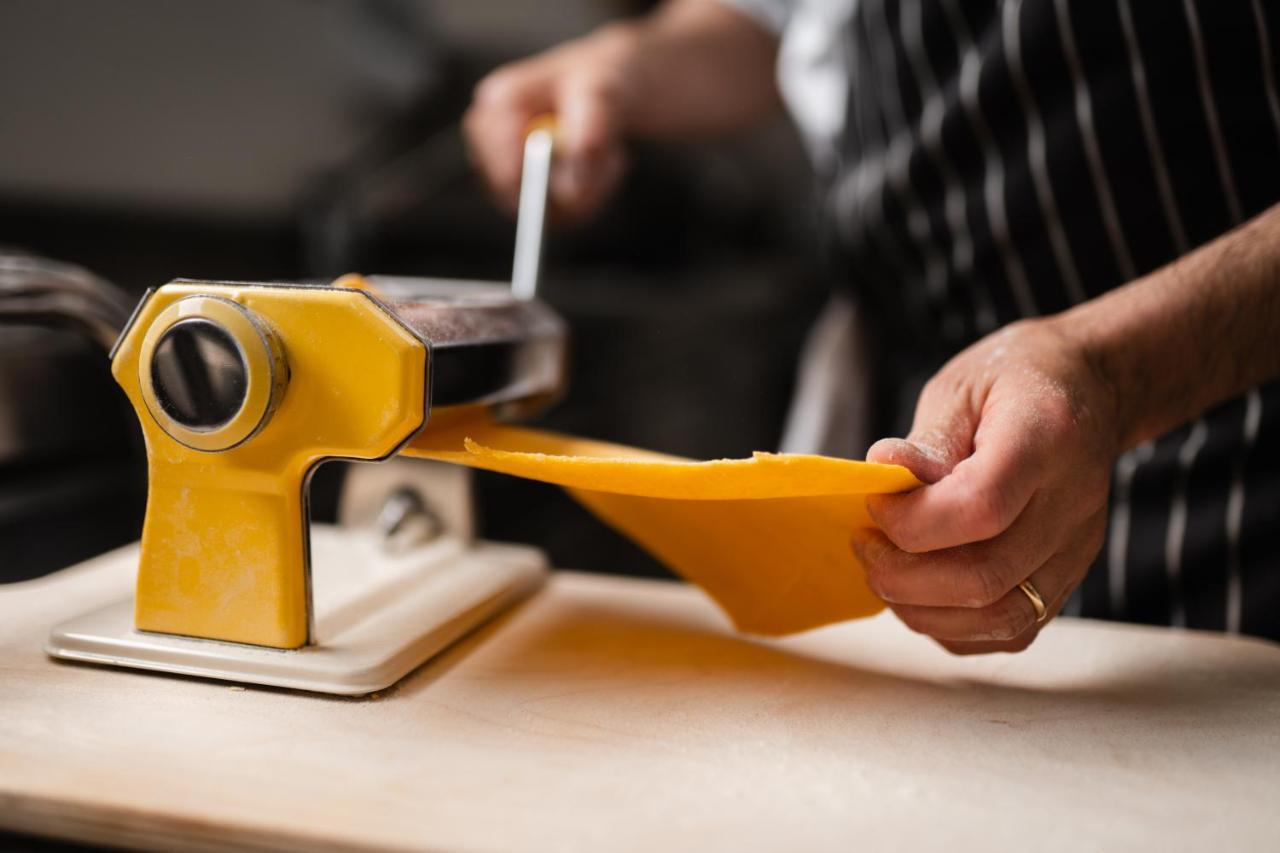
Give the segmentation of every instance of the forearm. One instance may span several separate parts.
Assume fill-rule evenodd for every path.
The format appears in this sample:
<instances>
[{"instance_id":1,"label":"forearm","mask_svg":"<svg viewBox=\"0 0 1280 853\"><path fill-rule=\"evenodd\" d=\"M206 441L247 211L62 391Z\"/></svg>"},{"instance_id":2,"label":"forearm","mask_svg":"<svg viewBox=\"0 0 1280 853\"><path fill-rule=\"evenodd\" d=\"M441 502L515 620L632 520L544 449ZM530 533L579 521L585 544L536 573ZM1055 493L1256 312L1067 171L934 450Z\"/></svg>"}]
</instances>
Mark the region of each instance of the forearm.
<instances>
[{"instance_id":1,"label":"forearm","mask_svg":"<svg viewBox=\"0 0 1280 853\"><path fill-rule=\"evenodd\" d=\"M645 19L607 27L594 37L613 39L630 81L626 118L627 132L636 137L666 139L700 137L729 133L761 123L781 108L774 75L778 39L748 17L716 0L671 0Z\"/></svg>"},{"instance_id":2,"label":"forearm","mask_svg":"<svg viewBox=\"0 0 1280 853\"><path fill-rule=\"evenodd\" d=\"M1235 230L1135 282L1052 318L1051 322L1082 344L1092 364L1114 391L1120 446L1127 448L1178 426L1217 404L1280 375L1280 205L1276 205Z\"/></svg>"}]
</instances>

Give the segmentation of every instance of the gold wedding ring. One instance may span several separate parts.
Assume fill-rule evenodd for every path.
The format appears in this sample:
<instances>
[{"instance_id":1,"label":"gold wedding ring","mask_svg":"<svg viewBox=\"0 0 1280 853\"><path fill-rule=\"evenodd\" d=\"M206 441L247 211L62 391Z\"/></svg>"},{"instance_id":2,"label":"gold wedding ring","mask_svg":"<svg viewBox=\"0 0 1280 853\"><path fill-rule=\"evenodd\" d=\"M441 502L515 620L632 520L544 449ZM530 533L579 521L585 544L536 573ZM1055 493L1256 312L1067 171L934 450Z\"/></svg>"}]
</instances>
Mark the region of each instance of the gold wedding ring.
<instances>
[{"instance_id":1,"label":"gold wedding ring","mask_svg":"<svg viewBox=\"0 0 1280 853\"><path fill-rule=\"evenodd\" d=\"M1037 623L1043 622L1047 615L1047 609L1043 598L1040 593L1029 579L1018 583L1018 588L1024 593L1031 603L1035 611Z\"/></svg>"}]
</instances>

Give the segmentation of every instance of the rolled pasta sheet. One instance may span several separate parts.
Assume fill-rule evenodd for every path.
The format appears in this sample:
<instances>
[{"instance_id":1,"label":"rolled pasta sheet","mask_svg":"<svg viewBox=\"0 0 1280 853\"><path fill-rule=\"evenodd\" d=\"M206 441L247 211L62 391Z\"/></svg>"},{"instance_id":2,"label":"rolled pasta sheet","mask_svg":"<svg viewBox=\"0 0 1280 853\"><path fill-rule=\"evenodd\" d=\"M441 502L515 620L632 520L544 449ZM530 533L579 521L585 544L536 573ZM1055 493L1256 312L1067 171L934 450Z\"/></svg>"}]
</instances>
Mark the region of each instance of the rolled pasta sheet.
<instances>
[{"instance_id":1,"label":"rolled pasta sheet","mask_svg":"<svg viewBox=\"0 0 1280 853\"><path fill-rule=\"evenodd\" d=\"M878 613L885 605L867 588L864 572L849 543L853 529L874 526L866 511L866 495L910 490L921 484L903 467L808 455L757 453L750 458L696 461L609 443L494 423L479 409L433 412L431 424L402 453L559 485L606 523L626 535L682 577L701 587L719 604L740 631L778 636Z\"/></svg>"}]
</instances>

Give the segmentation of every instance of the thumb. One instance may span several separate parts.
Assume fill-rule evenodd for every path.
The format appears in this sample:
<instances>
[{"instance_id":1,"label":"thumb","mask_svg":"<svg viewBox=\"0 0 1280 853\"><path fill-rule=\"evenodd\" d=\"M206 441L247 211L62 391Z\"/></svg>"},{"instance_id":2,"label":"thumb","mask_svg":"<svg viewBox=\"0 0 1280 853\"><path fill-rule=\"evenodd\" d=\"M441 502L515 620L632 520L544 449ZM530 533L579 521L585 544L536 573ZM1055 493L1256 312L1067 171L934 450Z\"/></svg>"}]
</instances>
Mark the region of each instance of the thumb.
<instances>
[{"instance_id":1,"label":"thumb","mask_svg":"<svg viewBox=\"0 0 1280 853\"><path fill-rule=\"evenodd\" d=\"M897 465L907 468L919 481L931 485L946 476L954 467L955 463L938 455L934 449L927 446L913 443L910 439L894 438L887 438L877 441L867 452L867 462Z\"/></svg>"},{"instance_id":2,"label":"thumb","mask_svg":"<svg viewBox=\"0 0 1280 853\"><path fill-rule=\"evenodd\" d=\"M971 454L977 422L964 395L960 394L941 401L925 392L919 401L911 433L905 438L887 438L879 440L868 450L867 461L883 464L893 464L905 467L923 483L932 484L947 476L962 460Z\"/></svg>"}]
</instances>

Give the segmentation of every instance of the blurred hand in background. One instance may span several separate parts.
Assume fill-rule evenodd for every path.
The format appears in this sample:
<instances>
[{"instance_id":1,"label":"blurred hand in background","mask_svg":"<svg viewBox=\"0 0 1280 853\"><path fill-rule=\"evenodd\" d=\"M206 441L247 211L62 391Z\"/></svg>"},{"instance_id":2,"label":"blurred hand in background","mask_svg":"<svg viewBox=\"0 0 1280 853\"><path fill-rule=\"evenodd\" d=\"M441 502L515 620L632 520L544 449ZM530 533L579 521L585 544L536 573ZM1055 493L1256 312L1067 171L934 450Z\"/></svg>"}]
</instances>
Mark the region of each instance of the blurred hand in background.
<instances>
[{"instance_id":1,"label":"blurred hand in background","mask_svg":"<svg viewBox=\"0 0 1280 853\"><path fill-rule=\"evenodd\" d=\"M514 214L518 198L524 137L535 117L552 112L558 119L557 155L550 186L552 212L565 219L583 219L596 213L617 186L626 169L628 138L695 139L746 129L770 116L781 106L773 77L777 38L744 15L713 0L672 0L645 19L612 24L528 59L500 67L479 82L463 125L470 158L502 209Z\"/></svg>"}]
</instances>

